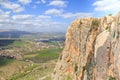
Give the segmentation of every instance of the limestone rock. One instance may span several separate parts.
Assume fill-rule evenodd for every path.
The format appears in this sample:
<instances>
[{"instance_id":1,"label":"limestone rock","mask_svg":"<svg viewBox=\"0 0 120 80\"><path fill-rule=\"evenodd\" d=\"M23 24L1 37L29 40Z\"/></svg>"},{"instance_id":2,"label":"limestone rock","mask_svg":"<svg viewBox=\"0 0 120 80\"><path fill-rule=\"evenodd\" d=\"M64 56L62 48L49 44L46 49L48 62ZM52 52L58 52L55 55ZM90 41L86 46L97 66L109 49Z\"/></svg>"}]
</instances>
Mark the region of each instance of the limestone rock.
<instances>
[{"instance_id":1,"label":"limestone rock","mask_svg":"<svg viewBox=\"0 0 120 80\"><path fill-rule=\"evenodd\" d=\"M120 37L119 39L120 31L120 14L113 16L108 16L101 18L85 18L79 19L73 22L69 28L66 34L66 36L65 47L63 51L60 55L57 63L52 76L52 80L111 80L111 78L115 80L120 80Z\"/></svg>"}]
</instances>

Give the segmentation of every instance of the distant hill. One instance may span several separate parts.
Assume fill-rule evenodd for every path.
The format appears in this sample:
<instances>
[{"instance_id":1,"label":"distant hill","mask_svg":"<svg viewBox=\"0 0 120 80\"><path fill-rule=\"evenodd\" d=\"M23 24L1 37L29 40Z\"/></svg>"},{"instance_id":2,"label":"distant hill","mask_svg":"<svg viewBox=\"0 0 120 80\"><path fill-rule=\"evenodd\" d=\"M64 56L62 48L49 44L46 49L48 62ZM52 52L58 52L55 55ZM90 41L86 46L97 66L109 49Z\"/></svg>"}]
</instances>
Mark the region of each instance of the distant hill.
<instances>
[{"instance_id":1,"label":"distant hill","mask_svg":"<svg viewBox=\"0 0 120 80\"><path fill-rule=\"evenodd\" d=\"M60 38L65 38L65 33L61 32L30 32L17 30L11 29L7 29L9 30L0 30L0 39L14 39L12 38L16 39L14 38L25 39L52 39L55 38L53 39Z\"/></svg>"},{"instance_id":2,"label":"distant hill","mask_svg":"<svg viewBox=\"0 0 120 80\"><path fill-rule=\"evenodd\" d=\"M15 30L11 29L7 29L9 30L0 30L0 38L18 38L22 35L28 34L32 34L32 33L24 31Z\"/></svg>"}]
</instances>

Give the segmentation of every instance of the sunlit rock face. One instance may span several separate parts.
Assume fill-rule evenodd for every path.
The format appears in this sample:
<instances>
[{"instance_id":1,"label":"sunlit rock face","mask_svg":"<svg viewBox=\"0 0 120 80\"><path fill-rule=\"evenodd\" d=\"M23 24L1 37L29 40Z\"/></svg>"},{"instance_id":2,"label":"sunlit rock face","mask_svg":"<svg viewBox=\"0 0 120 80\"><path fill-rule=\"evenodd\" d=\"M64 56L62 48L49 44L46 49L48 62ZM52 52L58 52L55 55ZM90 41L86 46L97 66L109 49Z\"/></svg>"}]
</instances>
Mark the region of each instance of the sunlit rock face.
<instances>
[{"instance_id":1,"label":"sunlit rock face","mask_svg":"<svg viewBox=\"0 0 120 80\"><path fill-rule=\"evenodd\" d=\"M101 18L87 18L79 19L73 22L70 26L66 34L65 48L64 49L62 53L61 53L55 68L52 76L52 80L120 80L120 13L114 16L108 16Z\"/></svg>"}]
</instances>

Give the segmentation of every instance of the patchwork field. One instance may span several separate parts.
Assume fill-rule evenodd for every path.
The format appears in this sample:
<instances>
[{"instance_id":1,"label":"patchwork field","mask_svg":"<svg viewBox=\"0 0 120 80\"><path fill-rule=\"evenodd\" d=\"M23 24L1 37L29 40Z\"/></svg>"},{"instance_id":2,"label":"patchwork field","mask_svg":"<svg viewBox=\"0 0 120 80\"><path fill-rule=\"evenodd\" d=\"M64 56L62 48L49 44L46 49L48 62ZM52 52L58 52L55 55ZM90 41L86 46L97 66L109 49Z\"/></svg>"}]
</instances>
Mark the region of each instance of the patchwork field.
<instances>
[{"instance_id":1,"label":"patchwork field","mask_svg":"<svg viewBox=\"0 0 120 80\"><path fill-rule=\"evenodd\" d=\"M58 58L63 48L60 47L60 43L63 47L63 43L65 42L59 42L59 43L55 41L56 42L36 42L32 39L33 40L23 39L0 39L0 80L51 80L51 75L52 73Z\"/></svg>"}]
</instances>

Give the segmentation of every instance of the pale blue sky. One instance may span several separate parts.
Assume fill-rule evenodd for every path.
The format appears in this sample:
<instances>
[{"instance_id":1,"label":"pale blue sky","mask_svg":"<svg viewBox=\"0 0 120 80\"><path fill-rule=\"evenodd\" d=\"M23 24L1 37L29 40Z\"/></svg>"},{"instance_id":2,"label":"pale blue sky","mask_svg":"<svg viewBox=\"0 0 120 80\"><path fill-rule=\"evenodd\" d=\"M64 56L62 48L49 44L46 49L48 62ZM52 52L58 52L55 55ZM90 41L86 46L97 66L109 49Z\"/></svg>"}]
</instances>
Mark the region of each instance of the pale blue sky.
<instances>
[{"instance_id":1,"label":"pale blue sky","mask_svg":"<svg viewBox=\"0 0 120 80\"><path fill-rule=\"evenodd\" d=\"M120 0L0 0L0 29L15 29L29 31L39 32L48 31L65 32L70 24L74 19L76 19L84 17L101 17L110 13L115 14L120 10Z\"/></svg>"}]
</instances>

